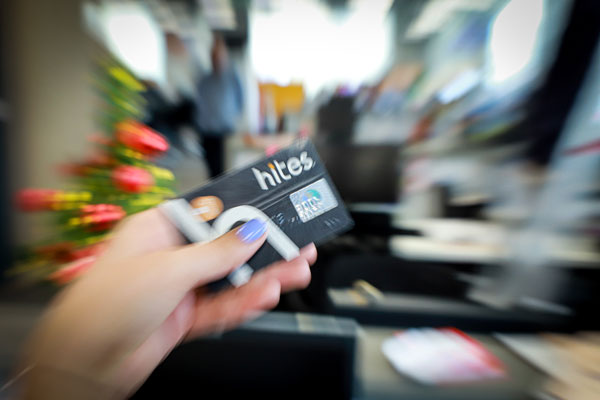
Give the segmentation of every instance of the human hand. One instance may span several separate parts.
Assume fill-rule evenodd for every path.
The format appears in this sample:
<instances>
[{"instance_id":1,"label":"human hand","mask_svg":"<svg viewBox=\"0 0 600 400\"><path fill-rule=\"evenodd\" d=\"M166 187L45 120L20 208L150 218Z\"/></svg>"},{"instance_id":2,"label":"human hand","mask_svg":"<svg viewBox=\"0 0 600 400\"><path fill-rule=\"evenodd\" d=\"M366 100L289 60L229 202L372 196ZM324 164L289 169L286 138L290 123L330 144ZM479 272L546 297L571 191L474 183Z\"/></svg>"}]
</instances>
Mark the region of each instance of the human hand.
<instances>
[{"instance_id":1,"label":"human hand","mask_svg":"<svg viewBox=\"0 0 600 400\"><path fill-rule=\"evenodd\" d=\"M251 257L266 240L265 226L255 219L209 243L184 245L182 236L156 208L133 216L117 228L109 245L91 269L57 296L33 336L25 360L32 368L24 378L25 398L52 398L87 397L93 393L100 398L116 396L122 397L132 394L175 346L183 340L231 328L275 306L282 292L307 287L311 277L309 265L316 261L316 249L312 244L302 249L299 257L289 262L281 261L257 272L246 285L212 294L201 288L206 284L224 277Z\"/></svg>"}]
</instances>

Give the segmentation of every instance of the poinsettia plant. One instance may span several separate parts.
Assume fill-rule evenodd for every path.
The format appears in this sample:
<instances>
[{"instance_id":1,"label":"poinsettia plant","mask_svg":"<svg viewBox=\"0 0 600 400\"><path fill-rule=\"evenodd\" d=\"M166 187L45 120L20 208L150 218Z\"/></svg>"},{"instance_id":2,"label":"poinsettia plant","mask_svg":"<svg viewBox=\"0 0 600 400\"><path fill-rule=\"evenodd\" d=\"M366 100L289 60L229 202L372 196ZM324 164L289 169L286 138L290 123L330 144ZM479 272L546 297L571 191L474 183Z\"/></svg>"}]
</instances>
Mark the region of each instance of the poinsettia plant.
<instances>
[{"instance_id":1,"label":"poinsettia plant","mask_svg":"<svg viewBox=\"0 0 600 400\"><path fill-rule=\"evenodd\" d=\"M152 207L173 196L174 175L169 170L156 165L155 161L169 150L169 143L163 136L139 121L143 114L144 99L142 95L144 87L132 73L112 58L100 64L95 77L96 88L104 104L99 108L100 133L91 137L93 148L92 156L82 161L68 163L60 166L60 171L67 175L70 181L69 190L30 188L21 190L17 195L16 202L21 211L52 214L52 238L32 246L25 261L13 269L13 273L23 273L37 270L39 276L60 284L70 282L90 268L103 249L113 227L126 216Z\"/></svg>"}]
</instances>

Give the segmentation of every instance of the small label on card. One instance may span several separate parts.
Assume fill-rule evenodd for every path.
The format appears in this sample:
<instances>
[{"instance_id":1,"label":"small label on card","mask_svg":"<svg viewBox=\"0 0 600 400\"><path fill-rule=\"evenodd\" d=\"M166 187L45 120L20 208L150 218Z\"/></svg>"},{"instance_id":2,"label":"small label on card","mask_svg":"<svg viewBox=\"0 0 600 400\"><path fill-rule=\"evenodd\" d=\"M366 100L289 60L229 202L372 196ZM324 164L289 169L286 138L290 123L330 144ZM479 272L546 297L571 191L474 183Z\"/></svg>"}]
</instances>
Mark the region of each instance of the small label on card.
<instances>
[{"instance_id":1,"label":"small label on card","mask_svg":"<svg viewBox=\"0 0 600 400\"><path fill-rule=\"evenodd\" d=\"M293 193L289 197L297 212L302 222L307 222L338 206L337 200L336 199L325 179L321 179Z\"/></svg>"}]
</instances>

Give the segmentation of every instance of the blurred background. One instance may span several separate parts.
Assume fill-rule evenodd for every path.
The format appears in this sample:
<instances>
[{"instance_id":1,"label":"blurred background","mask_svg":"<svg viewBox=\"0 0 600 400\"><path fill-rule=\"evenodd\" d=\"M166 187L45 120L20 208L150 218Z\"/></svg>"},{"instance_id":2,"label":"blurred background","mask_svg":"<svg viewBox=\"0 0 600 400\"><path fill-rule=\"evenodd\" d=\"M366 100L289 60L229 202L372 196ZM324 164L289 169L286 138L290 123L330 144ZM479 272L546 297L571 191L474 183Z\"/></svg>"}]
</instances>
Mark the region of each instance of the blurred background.
<instances>
[{"instance_id":1,"label":"blurred background","mask_svg":"<svg viewBox=\"0 0 600 400\"><path fill-rule=\"evenodd\" d=\"M268 393L275 388L326 398L596 398L600 393L598 377L599 330L600 282L600 168L600 5L594 0L167 0L130 1L102 0L4 0L0 6L0 152L1 234L0 294L1 380L7 376L16 348L58 286L32 271L54 272L60 263L80 261L91 254L75 253L101 241L100 234L72 233L67 259L63 247L41 263L27 252L29 247L63 235L88 216L102 214L100 227L208 181L212 177L273 153L300 138L311 138L357 225L351 231L321 247L310 288L284 296L275 313L228 335L187 344L172 355L137 395L141 398L160 391L167 379L179 379L182 388L209 374L216 393L230 380L244 382L244 392ZM477 343L488 358L468 380L455 375L466 364L449 365L450 377L425 378L441 360L469 352L439 353L450 333L441 327L453 327ZM64 166L77 160L87 167L84 189L65 176ZM109 153L131 169L107 178L105 164L96 156ZM21 210L83 210L83 217L50 222L47 212L25 213ZM394 332L426 327L400 344L385 347ZM236 359L236 368L224 361L219 368L197 361L208 358ZM143 132L146 142L132 144L125 139L130 131ZM81 208L100 199L120 209ZM104 124L106 115L119 119L126 115L129 125ZM119 145L98 139L97 133L114 134ZM310 371L322 377L313 385L302 384ZM62 189L60 200L56 192L25 192L32 188ZM287 357L267 356L274 346ZM460 381L449 389L438 385Z\"/></svg>"}]
</instances>

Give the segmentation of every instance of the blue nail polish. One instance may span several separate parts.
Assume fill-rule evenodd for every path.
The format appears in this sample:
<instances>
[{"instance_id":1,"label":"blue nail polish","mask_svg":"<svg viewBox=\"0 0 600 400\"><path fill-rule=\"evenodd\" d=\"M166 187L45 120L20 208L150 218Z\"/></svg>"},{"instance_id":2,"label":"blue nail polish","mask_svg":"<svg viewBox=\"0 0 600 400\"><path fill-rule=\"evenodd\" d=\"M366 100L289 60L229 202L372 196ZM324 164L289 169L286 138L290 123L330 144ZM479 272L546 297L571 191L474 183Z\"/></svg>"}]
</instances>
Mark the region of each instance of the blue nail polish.
<instances>
[{"instance_id":1,"label":"blue nail polish","mask_svg":"<svg viewBox=\"0 0 600 400\"><path fill-rule=\"evenodd\" d=\"M266 223L258 219L252 219L244 224L242 227L237 230L236 234L243 242L247 243L251 243L257 240L265 233L267 228Z\"/></svg>"}]
</instances>

